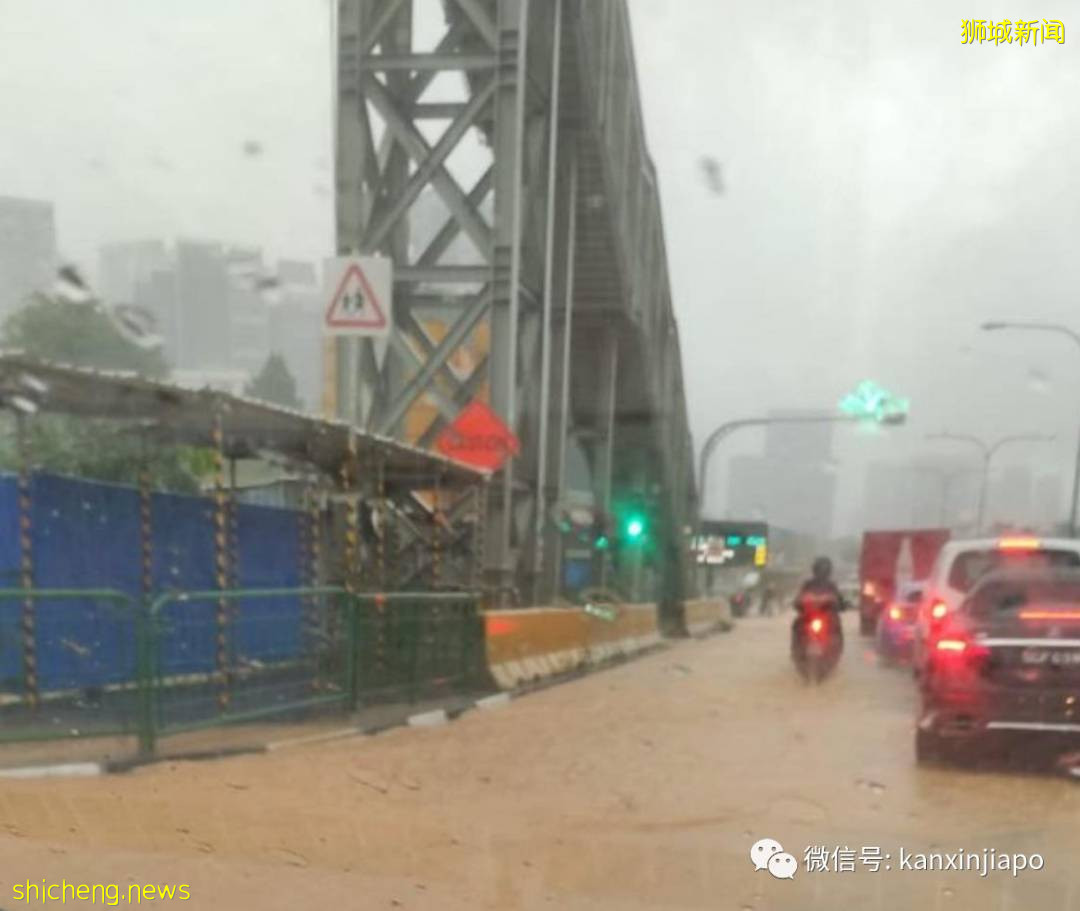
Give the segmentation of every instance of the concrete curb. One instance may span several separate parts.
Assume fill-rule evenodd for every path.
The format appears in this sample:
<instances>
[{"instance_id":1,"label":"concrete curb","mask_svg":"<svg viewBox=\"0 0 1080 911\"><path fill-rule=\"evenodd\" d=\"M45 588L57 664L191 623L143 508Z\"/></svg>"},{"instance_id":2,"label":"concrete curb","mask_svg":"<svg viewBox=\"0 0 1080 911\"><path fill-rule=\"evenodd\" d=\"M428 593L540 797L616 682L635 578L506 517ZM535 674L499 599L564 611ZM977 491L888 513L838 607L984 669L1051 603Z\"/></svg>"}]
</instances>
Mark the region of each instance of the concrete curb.
<instances>
[{"instance_id":1,"label":"concrete curb","mask_svg":"<svg viewBox=\"0 0 1080 911\"><path fill-rule=\"evenodd\" d=\"M352 727L324 733L284 739L267 743L266 752L276 752L283 749L312 745L353 737L366 736L370 731L359 727Z\"/></svg>"},{"instance_id":2,"label":"concrete curb","mask_svg":"<svg viewBox=\"0 0 1080 911\"><path fill-rule=\"evenodd\" d=\"M93 777L103 775L106 770L104 764L93 762L82 762L80 763L69 763L39 766L32 766L0 769L0 778L9 779L23 779Z\"/></svg>"},{"instance_id":3,"label":"concrete curb","mask_svg":"<svg viewBox=\"0 0 1080 911\"><path fill-rule=\"evenodd\" d=\"M411 727L433 727L445 725L449 721L449 717L445 709L438 709L408 716L406 720L406 724Z\"/></svg>"},{"instance_id":4,"label":"concrete curb","mask_svg":"<svg viewBox=\"0 0 1080 911\"><path fill-rule=\"evenodd\" d=\"M346 727L322 733L236 747L147 757L141 756L102 762L84 762L10 768L0 768L0 780L87 777L126 773L145 766L171 762L193 762L249 755L261 755L357 737L374 736L400 727L427 728L443 726L472 710L489 711L508 706L513 700L601 672L670 648L672 640L661 640L635 652L612 654L565 671L524 681L512 689L493 693L464 703L399 717L395 720L374 725ZM728 632L733 625L727 624L690 638L705 638L718 632Z\"/></svg>"}]
</instances>

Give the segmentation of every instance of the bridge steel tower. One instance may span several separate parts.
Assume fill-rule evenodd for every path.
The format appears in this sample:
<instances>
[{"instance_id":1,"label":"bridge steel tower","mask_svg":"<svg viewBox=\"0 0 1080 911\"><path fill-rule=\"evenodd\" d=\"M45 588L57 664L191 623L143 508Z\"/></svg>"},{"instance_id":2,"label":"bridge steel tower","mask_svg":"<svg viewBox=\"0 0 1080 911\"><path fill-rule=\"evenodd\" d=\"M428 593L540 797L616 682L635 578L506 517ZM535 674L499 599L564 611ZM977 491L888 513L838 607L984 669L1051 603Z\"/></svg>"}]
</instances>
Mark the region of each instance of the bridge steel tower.
<instances>
[{"instance_id":1,"label":"bridge steel tower","mask_svg":"<svg viewBox=\"0 0 1080 911\"><path fill-rule=\"evenodd\" d=\"M517 432L523 451L492 479L484 524L487 585L498 603L546 603L559 594L564 543L550 513L567 493L567 448L572 439L587 457L593 501L605 511L628 492L650 506L652 538L645 571L622 558L598 557L598 570L611 585L644 600L660 600L671 628L678 629L689 573L686 532L697 516L677 328L672 312L658 186L646 149L626 0L336 0L336 231L339 253L381 254L394 260L393 332L388 340L338 339L329 352L338 415L372 431L428 446L465 403L480 395Z\"/></svg>"}]
</instances>

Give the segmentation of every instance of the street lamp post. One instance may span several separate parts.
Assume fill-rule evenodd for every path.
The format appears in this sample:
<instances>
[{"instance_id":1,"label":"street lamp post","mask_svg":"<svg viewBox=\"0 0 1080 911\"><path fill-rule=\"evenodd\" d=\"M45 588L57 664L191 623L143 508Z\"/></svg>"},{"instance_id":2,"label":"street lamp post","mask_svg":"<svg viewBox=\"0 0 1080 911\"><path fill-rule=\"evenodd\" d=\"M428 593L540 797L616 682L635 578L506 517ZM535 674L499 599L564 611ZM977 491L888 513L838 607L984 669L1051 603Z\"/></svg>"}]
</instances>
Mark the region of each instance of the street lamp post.
<instances>
[{"instance_id":1,"label":"street lamp post","mask_svg":"<svg viewBox=\"0 0 1080 911\"><path fill-rule=\"evenodd\" d=\"M699 510L704 510L706 502L707 476L709 461L721 441L733 432L745 427L764 426L780 423L859 423L874 422L885 425L901 425L907 421L908 401L894 396L869 381L864 381L840 402L838 412L817 414L783 415L735 420L719 425L707 438L701 450L698 475L699 497Z\"/></svg>"},{"instance_id":2,"label":"street lamp post","mask_svg":"<svg viewBox=\"0 0 1080 911\"><path fill-rule=\"evenodd\" d=\"M785 417L781 416L743 419L726 422L714 429L705 442L699 460L699 501L701 510L705 509L709 462L720 442L738 430L749 427L766 426L778 423L850 423L859 419L851 416L826 414L818 416L810 415Z\"/></svg>"},{"instance_id":3,"label":"street lamp post","mask_svg":"<svg viewBox=\"0 0 1080 911\"><path fill-rule=\"evenodd\" d=\"M1050 323L1018 321L990 321L982 324L981 328L985 331L995 331L1009 329L1047 332L1067 336L1080 348L1080 334L1063 325ZM1078 530L1078 504L1080 504L1080 432L1078 432L1078 442L1075 459L1073 485L1071 500L1069 527L1071 536L1076 538Z\"/></svg>"},{"instance_id":4,"label":"street lamp post","mask_svg":"<svg viewBox=\"0 0 1080 911\"><path fill-rule=\"evenodd\" d=\"M1048 442L1054 440L1053 436L1031 434L1007 436L989 444L975 436L944 432L927 436L927 440L945 440L970 444L978 449L982 458L982 467L977 512L977 531L982 531L984 526L987 492L990 468L993 457L1002 447L1010 443L1027 442Z\"/></svg>"}]
</instances>

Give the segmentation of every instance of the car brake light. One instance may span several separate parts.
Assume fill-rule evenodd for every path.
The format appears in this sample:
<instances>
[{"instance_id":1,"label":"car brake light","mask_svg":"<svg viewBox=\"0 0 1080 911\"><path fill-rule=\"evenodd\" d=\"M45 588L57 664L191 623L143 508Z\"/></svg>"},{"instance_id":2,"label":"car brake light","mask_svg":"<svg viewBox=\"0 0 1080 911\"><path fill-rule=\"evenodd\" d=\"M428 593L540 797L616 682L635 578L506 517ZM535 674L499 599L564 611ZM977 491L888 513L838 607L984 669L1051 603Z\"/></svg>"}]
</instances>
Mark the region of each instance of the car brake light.
<instances>
[{"instance_id":1,"label":"car brake light","mask_svg":"<svg viewBox=\"0 0 1080 911\"><path fill-rule=\"evenodd\" d=\"M875 585L871 582L867 582L863 585L862 592L866 597L873 597L876 593Z\"/></svg>"},{"instance_id":2,"label":"car brake light","mask_svg":"<svg viewBox=\"0 0 1080 911\"><path fill-rule=\"evenodd\" d=\"M948 611L947 605L942 601L936 601L931 608L931 617L936 620L944 618Z\"/></svg>"},{"instance_id":3,"label":"car brake light","mask_svg":"<svg viewBox=\"0 0 1080 911\"><path fill-rule=\"evenodd\" d=\"M1018 615L1021 620L1065 620L1080 621L1080 611L1021 610Z\"/></svg>"},{"instance_id":4,"label":"car brake light","mask_svg":"<svg viewBox=\"0 0 1080 911\"><path fill-rule=\"evenodd\" d=\"M944 674L955 682L955 674L965 675L977 669L989 654L988 649L980 643L973 640L967 632L959 629L948 629L934 643L934 656L933 667L939 672Z\"/></svg>"},{"instance_id":5,"label":"car brake light","mask_svg":"<svg viewBox=\"0 0 1080 911\"><path fill-rule=\"evenodd\" d=\"M894 606L889 609L889 616L891 620L897 621L901 620L903 615L901 608Z\"/></svg>"},{"instance_id":6,"label":"car brake light","mask_svg":"<svg viewBox=\"0 0 1080 911\"><path fill-rule=\"evenodd\" d=\"M1036 550L1041 546L1039 539L1028 537L1006 537L998 540L997 544L998 550Z\"/></svg>"},{"instance_id":7,"label":"car brake light","mask_svg":"<svg viewBox=\"0 0 1080 911\"><path fill-rule=\"evenodd\" d=\"M811 633L820 634L824 627L824 621L819 617L811 619L810 626Z\"/></svg>"}]
</instances>

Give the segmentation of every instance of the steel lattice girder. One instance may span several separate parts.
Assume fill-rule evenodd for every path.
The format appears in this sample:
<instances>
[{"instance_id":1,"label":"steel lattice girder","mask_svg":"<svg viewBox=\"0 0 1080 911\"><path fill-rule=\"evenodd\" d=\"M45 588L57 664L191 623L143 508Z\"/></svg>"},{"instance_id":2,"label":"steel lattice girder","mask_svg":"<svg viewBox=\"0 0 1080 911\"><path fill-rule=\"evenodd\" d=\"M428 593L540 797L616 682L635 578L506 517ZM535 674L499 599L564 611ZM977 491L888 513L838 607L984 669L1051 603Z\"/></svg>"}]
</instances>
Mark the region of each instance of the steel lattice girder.
<instances>
[{"instance_id":1,"label":"steel lattice girder","mask_svg":"<svg viewBox=\"0 0 1080 911\"><path fill-rule=\"evenodd\" d=\"M394 336L383 351L367 340L343 363L358 374L361 388L338 397L348 407L359 398L365 406L348 417L382 433L402 435L404 421L424 402L435 414L416 438L425 445L472 395L483 393L522 438L524 455L494 484L487 538L489 580L502 585L543 580L533 591L553 594L558 588L559 539L545 533L547 506L563 492L567 435L592 428L595 493L608 502L613 480L664 488L662 524L668 537L678 536L693 504L693 481L678 342L671 306L658 190L645 145L625 0L442 0L446 28L430 52L413 47L414 22L435 0L338 0L338 244L340 251L380 252L395 259ZM467 190L454 175L449 160L473 130L484 136L492 162ZM411 244L410 209L430 187L449 215L420 253ZM570 391L584 381L594 399L599 368L613 391L602 422ZM488 345L466 372L452 363L485 326ZM606 369L596 359L589 325L604 324L613 360ZM424 95L446 73L459 74L465 98ZM464 236L473 262L446 259ZM447 320L438 336L427 331L433 309ZM447 123L437 139L426 126L436 119Z\"/></svg>"},{"instance_id":2,"label":"steel lattice girder","mask_svg":"<svg viewBox=\"0 0 1080 911\"><path fill-rule=\"evenodd\" d=\"M431 53L418 53L411 45L411 23L422 5L418 0L340 0L338 24L339 65L338 234L340 251L380 252L395 258L395 332L378 368L371 349L362 359L368 412L350 416L383 433L402 433L401 422L420 399L434 402L439 414L421 436L429 443L440 425L486 384L493 407L524 437L521 386L536 380L539 333L535 312L535 277L524 263L539 262L538 239L520 210L543 196L543 170L526 162L542 163L546 105L529 97L550 73L528 73L523 53L531 18L528 0L452 0L446 4L447 29ZM527 478L520 492L509 470L504 472L503 497L493 497L493 530L486 550L506 576L513 570L514 546L524 531L513 519L529 486ZM459 184L446 162L472 128L480 128L494 151L492 164L468 191ZM419 256L410 256L408 213L420 195L430 186L438 195L450 215ZM465 102L420 99L439 73L470 72ZM485 321L489 328L489 349L465 376L448 364ZM418 311L437 303L453 317L440 339L430 338ZM443 262L443 257L462 234L470 240L476 265ZM441 136L432 144L419 124L437 115L452 118ZM425 292L425 285L438 282L444 294ZM490 219L482 210L492 194Z\"/></svg>"}]
</instances>

